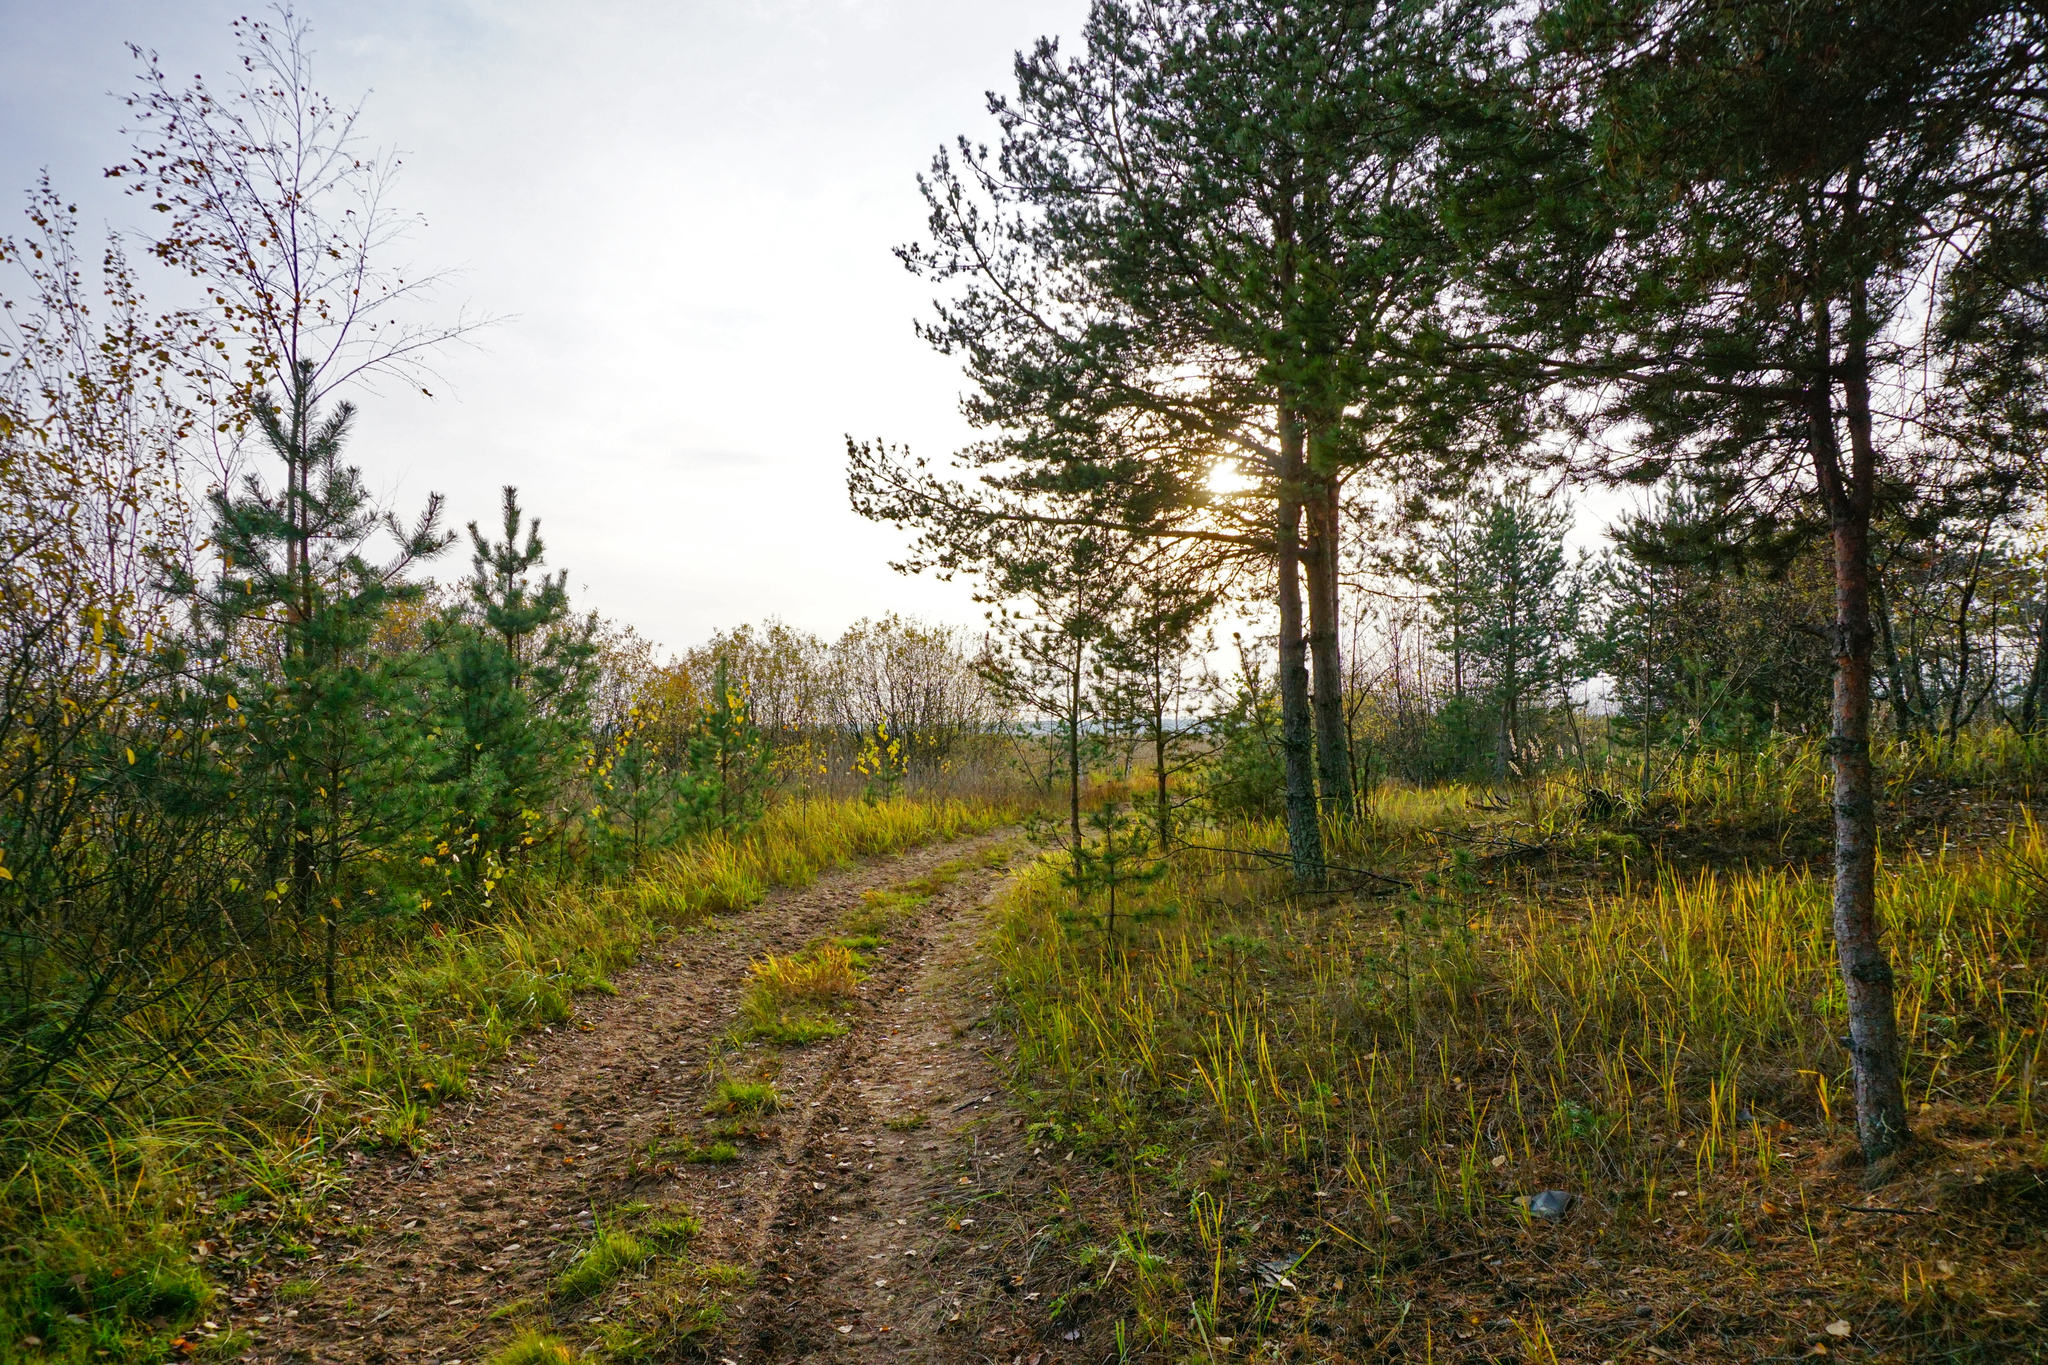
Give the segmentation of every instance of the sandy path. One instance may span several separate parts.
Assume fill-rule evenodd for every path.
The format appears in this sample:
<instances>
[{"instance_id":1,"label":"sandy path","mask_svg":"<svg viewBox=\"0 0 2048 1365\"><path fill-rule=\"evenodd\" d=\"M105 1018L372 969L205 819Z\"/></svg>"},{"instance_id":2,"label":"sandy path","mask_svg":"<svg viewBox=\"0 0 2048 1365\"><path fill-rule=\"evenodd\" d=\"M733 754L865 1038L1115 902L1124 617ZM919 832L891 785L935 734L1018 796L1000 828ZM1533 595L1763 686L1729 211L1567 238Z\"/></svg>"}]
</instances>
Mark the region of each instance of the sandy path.
<instances>
[{"instance_id":1,"label":"sandy path","mask_svg":"<svg viewBox=\"0 0 2048 1365\"><path fill-rule=\"evenodd\" d=\"M1003 1039L985 1020L991 994L976 949L990 904L986 893L924 922L913 970L857 1033L821 1096L822 1112L798 1154L804 1171L766 1250L748 1361L1049 1361L1026 1318L1038 1298L1011 1265L1021 1230L1016 1176L1033 1163L1000 1083ZM921 1114L925 1125L910 1129L905 1122Z\"/></svg>"},{"instance_id":2,"label":"sandy path","mask_svg":"<svg viewBox=\"0 0 2048 1365\"><path fill-rule=\"evenodd\" d=\"M732 1359L901 1358L912 1344L929 1360L982 1360L984 1351L947 1343L970 1322L993 1359L1014 1357L1022 1330L975 1307L1000 1307L1000 1291L964 1282L984 1220L962 1223L980 1172L1019 1141L1019 1123L1001 1108L994 1061L970 1028L986 1003L971 982L972 944L1000 873L976 858L1003 841L994 835L910 852L837 873L667 942L658 955L616 975L617 996L579 996L575 1025L532 1036L476 1079L471 1104L446 1108L421 1160L364 1159L336 1220L373 1230L359 1249L314 1262L297 1295L254 1306L255 1361L477 1362L528 1322L584 1337L606 1318L605 1305L549 1303L548 1287L611 1209L631 1202L689 1209L704 1225L689 1257L752 1268L756 1290L736 1297L728 1323L706 1346ZM836 932L864 895L964 858L971 865L889 935L843 1038L801 1047L724 1050L752 957L793 951ZM783 1106L731 1164L695 1165L660 1158L696 1127L719 1074L772 1074ZM928 1128L896 1132L883 1123L920 1110L932 1116Z\"/></svg>"}]
</instances>

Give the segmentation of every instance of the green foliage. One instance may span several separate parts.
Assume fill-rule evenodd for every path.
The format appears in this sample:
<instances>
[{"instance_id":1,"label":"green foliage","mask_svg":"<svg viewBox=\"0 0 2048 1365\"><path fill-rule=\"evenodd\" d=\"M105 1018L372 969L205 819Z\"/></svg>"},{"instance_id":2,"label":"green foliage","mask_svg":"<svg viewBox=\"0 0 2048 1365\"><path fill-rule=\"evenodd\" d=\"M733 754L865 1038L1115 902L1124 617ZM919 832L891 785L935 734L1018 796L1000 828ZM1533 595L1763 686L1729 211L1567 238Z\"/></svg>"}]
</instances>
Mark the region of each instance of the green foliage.
<instances>
[{"instance_id":1,"label":"green foliage","mask_svg":"<svg viewBox=\"0 0 2048 1365\"><path fill-rule=\"evenodd\" d=\"M720 1326L727 1319L722 1305L705 1297L695 1286L679 1283L671 1276L658 1288L633 1304L625 1321L605 1322L597 1332L607 1359L622 1362L663 1362L673 1360L681 1353L692 1350L698 1338Z\"/></svg>"},{"instance_id":2,"label":"green foliage","mask_svg":"<svg viewBox=\"0 0 2048 1365\"><path fill-rule=\"evenodd\" d=\"M1170 871L1168 857L1156 846L1154 826L1132 815L1121 803L1107 801L1089 813L1084 824L1092 836L1070 851L1071 856L1057 860L1063 886L1074 892L1076 904L1072 917L1099 926L1107 937L1117 936L1120 909L1124 922L1174 913L1172 904L1141 899L1139 894Z\"/></svg>"},{"instance_id":3,"label":"green foliage","mask_svg":"<svg viewBox=\"0 0 2048 1365\"><path fill-rule=\"evenodd\" d=\"M863 782L862 797L871 804L898 796L907 768L907 756L900 739L890 734L886 721L878 721L872 731L863 734L860 748L854 762L853 771Z\"/></svg>"},{"instance_id":4,"label":"green foliage","mask_svg":"<svg viewBox=\"0 0 2048 1365\"><path fill-rule=\"evenodd\" d=\"M739 1160L738 1150L732 1143L720 1140L703 1146L693 1146L685 1152L682 1159L686 1162L694 1164L727 1164Z\"/></svg>"},{"instance_id":5,"label":"green foliage","mask_svg":"<svg viewBox=\"0 0 2048 1365\"><path fill-rule=\"evenodd\" d=\"M198 1048L265 986L232 967L240 931L264 919L263 881L234 815L221 800L220 743L236 715L190 717L204 705L182 699L184 657L162 647L187 625L157 580L164 560L190 543L194 509L181 499L180 449L159 437L191 417L160 367L200 341L194 318L153 320L116 240L93 266L74 239L78 215L45 180L28 196L26 236L0 236L0 264L7 282L0 321L0 514L0 943L0 1115L10 1119L32 1108L115 1103ZM145 1030L123 1026L139 1011L170 996L184 1003Z\"/></svg>"},{"instance_id":6,"label":"green foliage","mask_svg":"<svg viewBox=\"0 0 2048 1365\"><path fill-rule=\"evenodd\" d=\"M1731 556L1717 535L1711 506L1696 492L1678 489L1648 512L1622 521L1617 552L1606 559L1599 576L1604 617L1593 661L1614 680L1617 709L1611 732L1624 748L1752 749L1774 734L1815 734L1825 729L1833 664L1824 635L1833 595L1828 566L1814 547L1783 555Z\"/></svg>"},{"instance_id":7,"label":"green foliage","mask_svg":"<svg viewBox=\"0 0 2048 1365\"><path fill-rule=\"evenodd\" d=\"M696 1239L702 1232L702 1222L691 1214L670 1214L647 1221L640 1234L664 1253L672 1254Z\"/></svg>"},{"instance_id":8,"label":"green foliage","mask_svg":"<svg viewBox=\"0 0 2048 1365\"><path fill-rule=\"evenodd\" d=\"M162 1225L140 1229L94 1225L82 1220L65 1220L48 1227L32 1248L12 1248L0 1276L0 1320L14 1333L39 1339L38 1359L85 1362L109 1356L126 1362L153 1359L169 1349L171 1340L195 1325L216 1294L203 1272L191 1263L190 1248L177 1227Z\"/></svg>"},{"instance_id":9,"label":"green foliage","mask_svg":"<svg viewBox=\"0 0 2048 1365\"><path fill-rule=\"evenodd\" d=\"M688 773L668 765L659 752L646 720L635 708L623 732L612 740L601 761L593 761L593 775L604 797L607 829L616 829L621 836L626 864L636 864L651 852L667 847L689 831L694 788Z\"/></svg>"},{"instance_id":10,"label":"green foliage","mask_svg":"<svg viewBox=\"0 0 2048 1365\"><path fill-rule=\"evenodd\" d=\"M571 620L565 571L533 576L545 557L537 518L528 522L520 544L522 516L515 487L503 488L503 541L494 542L471 522L472 573L465 583L468 601L443 613L434 642L444 696L447 764L436 776L449 786L456 824L455 842L468 856L460 865L470 885L485 897L507 862L555 832L555 801L579 763L588 732L590 691L594 681L594 620Z\"/></svg>"},{"instance_id":11,"label":"green foliage","mask_svg":"<svg viewBox=\"0 0 2048 1365\"><path fill-rule=\"evenodd\" d=\"M1279 705L1250 660L1230 702L1211 717L1208 727L1215 742L1201 773L1204 801L1218 814L1226 818L1260 820L1277 817L1284 808L1284 755L1281 748Z\"/></svg>"},{"instance_id":12,"label":"green foliage","mask_svg":"<svg viewBox=\"0 0 2048 1365\"><path fill-rule=\"evenodd\" d=\"M827 1016L785 1012L750 1013L743 1031L743 1037L784 1046L799 1047L845 1035L850 1027L844 1021Z\"/></svg>"},{"instance_id":13,"label":"green foliage","mask_svg":"<svg viewBox=\"0 0 2048 1365\"><path fill-rule=\"evenodd\" d=\"M852 1002L868 965L859 952L841 942L814 943L802 953L786 957L771 954L750 964L750 981L741 1009L741 1036L796 1046L844 1034L848 1027L829 1013Z\"/></svg>"},{"instance_id":14,"label":"green foliage","mask_svg":"<svg viewBox=\"0 0 2048 1365\"><path fill-rule=\"evenodd\" d=\"M1149 751L1150 789L1136 803L1147 809L1161 854L1173 847L1176 823L1175 780L1200 762L1207 737L1191 715L1203 677L1195 663L1199 627L1220 602L1220 594L1198 574L1155 572L1140 576L1110 615L1098 648L1098 677L1092 693L1107 741L1122 749L1124 771L1133 771L1139 751Z\"/></svg>"},{"instance_id":15,"label":"green foliage","mask_svg":"<svg viewBox=\"0 0 2048 1365\"><path fill-rule=\"evenodd\" d=\"M779 1097L773 1084L765 1081L743 1081L727 1079L719 1082L714 1098L707 1107L707 1112L752 1115L772 1113L779 1107Z\"/></svg>"},{"instance_id":16,"label":"green foliage","mask_svg":"<svg viewBox=\"0 0 2048 1365\"><path fill-rule=\"evenodd\" d=\"M722 662L715 673L710 698L704 703L687 748L687 820L694 829L733 833L745 830L758 820L765 807L769 770L765 740L754 721L746 688L730 684Z\"/></svg>"},{"instance_id":17,"label":"green foliage","mask_svg":"<svg viewBox=\"0 0 2048 1365\"><path fill-rule=\"evenodd\" d=\"M1496 776L1518 775L1539 750L1536 731L1545 707L1567 702L1569 687L1589 674L1581 650L1581 618L1588 590L1584 567L1567 563L1562 540L1571 522L1571 505L1558 499L1538 500L1525 485L1512 485L1500 492L1476 491L1450 508L1419 544L1423 557L1413 568L1429 595L1439 651L1451 664L1451 700L1469 704L1441 727L1440 750L1459 758L1469 748L1474 711L1482 708L1493 729L1492 764Z\"/></svg>"},{"instance_id":18,"label":"green foliage","mask_svg":"<svg viewBox=\"0 0 2048 1365\"><path fill-rule=\"evenodd\" d=\"M413 564L446 548L435 497L410 528L373 506L360 471L340 458L355 414L351 404L338 403L323 418L316 409L315 371L308 360L291 373L283 406L259 397L251 416L282 468L284 488L273 491L252 472L237 490L217 489L209 497L209 541L220 567L209 580L175 571L171 587L192 602L199 629L187 646L196 669L191 725L233 715L233 725L216 725L222 744L218 800L233 807L259 859L260 882L277 914L250 928L265 960L290 964L310 940L330 1009L336 1004L338 955L346 926L405 912L416 904L389 873L412 863L406 847L438 824L439 795L421 776L431 770L431 732L423 701L421 660L371 647L387 614L422 591L403 577ZM381 530L396 542L392 559L373 564L364 547Z\"/></svg>"}]
</instances>

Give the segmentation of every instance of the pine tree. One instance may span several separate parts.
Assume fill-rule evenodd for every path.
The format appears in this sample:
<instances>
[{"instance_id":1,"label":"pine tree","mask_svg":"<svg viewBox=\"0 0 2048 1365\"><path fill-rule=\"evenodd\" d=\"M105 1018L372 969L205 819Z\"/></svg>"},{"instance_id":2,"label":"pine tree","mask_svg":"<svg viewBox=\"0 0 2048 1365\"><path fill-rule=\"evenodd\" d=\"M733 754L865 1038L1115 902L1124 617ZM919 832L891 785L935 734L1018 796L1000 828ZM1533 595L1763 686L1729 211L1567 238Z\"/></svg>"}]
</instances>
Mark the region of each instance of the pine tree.
<instances>
[{"instance_id":1,"label":"pine tree","mask_svg":"<svg viewBox=\"0 0 2048 1365\"><path fill-rule=\"evenodd\" d=\"M451 758L441 777L453 790L472 886L492 877L507 859L549 836L549 808L579 759L588 729L589 694L594 680L593 622L572 619L564 571L536 574L546 557L537 519L524 519L514 486L502 491L502 540L494 541L471 522L472 573L465 583L468 601L446 613L439 637Z\"/></svg>"},{"instance_id":2,"label":"pine tree","mask_svg":"<svg viewBox=\"0 0 2048 1365\"><path fill-rule=\"evenodd\" d=\"M1133 903L1133 896L1171 871L1166 850L1154 846L1154 831L1116 802L1107 802L1087 816L1086 826L1095 836L1076 843L1072 859L1061 868L1061 882L1076 894L1076 911L1067 919L1098 924L1108 940L1116 938L1120 915L1126 922L1171 913L1166 907L1143 907ZM1102 909L1099 915L1091 908L1099 897Z\"/></svg>"},{"instance_id":3,"label":"pine tree","mask_svg":"<svg viewBox=\"0 0 2048 1365\"><path fill-rule=\"evenodd\" d=\"M1774 732L1817 733L1825 728L1831 661L1826 650L1827 565L1815 547L1793 544L1734 552L1722 541L1714 510L1697 490L1679 486L1661 494L1647 510L1622 518L1615 528L1616 546L1597 573L1601 620L1591 662L1613 679L1615 706L1609 731L1626 749L1646 756L1660 746L1747 748ZM1639 779L1647 790L1652 768L1645 756Z\"/></svg>"},{"instance_id":4,"label":"pine tree","mask_svg":"<svg viewBox=\"0 0 2048 1365\"><path fill-rule=\"evenodd\" d=\"M1195 578L1176 574L1171 564L1155 564L1137 580L1108 617L1097 651L1102 675L1094 690L1097 708L1111 730L1121 730L1150 748L1153 789L1150 812L1159 852L1163 857L1173 847L1174 805L1170 788L1172 776L1186 767L1199 735L1184 713L1197 685L1196 636L1205 617L1216 608L1221 592Z\"/></svg>"},{"instance_id":5,"label":"pine tree","mask_svg":"<svg viewBox=\"0 0 2048 1365\"><path fill-rule=\"evenodd\" d=\"M991 616L997 640L980 661L983 678L990 690L1035 728L1057 748L1065 772L1067 795L1066 846L1079 876L1084 781L1100 735L1090 727L1096 716L1092 663L1108 622L1126 588L1126 542L1091 531L1067 532L1028 526L1011 528L1004 539L1008 550L988 573L988 594L997 604Z\"/></svg>"},{"instance_id":6,"label":"pine tree","mask_svg":"<svg viewBox=\"0 0 2048 1365\"><path fill-rule=\"evenodd\" d=\"M235 801L270 868L274 899L319 943L320 976L330 1008L338 998L338 952L346 924L398 908L377 873L384 853L434 825L439 805L427 773L426 674L418 659L373 648L373 636L391 608L423 591L404 576L411 566L442 551L452 540L440 530L438 496L409 528L375 506L357 469L341 461L355 409L339 402L323 417L315 410L312 369L302 364L282 405L260 400L253 411L262 441L284 466L284 487L274 491L251 473L237 490L212 494L209 539L220 561L219 573L208 581L178 573L174 586L195 602L201 634L191 643L215 706L238 716ZM368 560L366 546L381 531L396 541L396 555L379 565Z\"/></svg>"},{"instance_id":7,"label":"pine tree","mask_svg":"<svg viewBox=\"0 0 2048 1365\"><path fill-rule=\"evenodd\" d=\"M1568 503L1536 499L1525 486L1513 486L1499 493L1474 495L1453 508L1436 534L1423 540L1427 557L1419 567L1438 629L1437 649L1454 659L1454 703L1464 700L1469 685L1490 715L1494 734L1493 767L1498 776L1520 775L1529 709L1545 701L1565 700L1568 687L1583 678L1578 640L1586 589L1583 573L1566 559L1562 538L1572 519Z\"/></svg>"},{"instance_id":8,"label":"pine tree","mask_svg":"<svg viewBox=\"0 0 2048 1365\"><path fill-rule=\"evenodd\" d=\"M623 730L609 741L601 756L592 757L593 776L602 796L605 827L615 833L623 823L628 862L635 865L649 852L663 847L688 827L694 788L687 774L664 762L659 749L659 732L636 707Z\"/></svg>"}]
</instances>

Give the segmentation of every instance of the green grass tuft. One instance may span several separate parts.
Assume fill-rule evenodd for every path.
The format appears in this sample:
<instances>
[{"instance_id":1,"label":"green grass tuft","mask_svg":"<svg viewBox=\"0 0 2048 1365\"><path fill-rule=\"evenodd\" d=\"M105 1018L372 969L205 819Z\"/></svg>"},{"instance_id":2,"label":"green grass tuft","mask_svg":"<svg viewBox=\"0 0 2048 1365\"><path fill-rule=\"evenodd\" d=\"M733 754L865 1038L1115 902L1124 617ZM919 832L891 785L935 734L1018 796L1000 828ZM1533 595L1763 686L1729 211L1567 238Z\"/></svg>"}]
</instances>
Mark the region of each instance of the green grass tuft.
<instances>
[{"instance_id":1,"label":"green grass tuft","mask_svg":"<svg viewBox=\"0 0 2048 1365\"><path fill-rule=\"evenodd\" d=\"M850 1030L845 1022L825 1017L777 1014L771 1017L751 1019L743 1029L743 1040L763 1041L783 1046L804 1046L815 1042L842 1036Z\"/></svg>"},{"instance_id":2,"label":"green grass tuft","mask_svg":"<svg viewBox=\"0 0 2048 1365\"><path fill-rule=\"evenodd\" d=\"M641 1235L664 1252L672 1252L686 1245L701 1234L702 1228L700 1220L690 1214L671 1214L652 1220L643 1227Z\"/></svg>"},{"instance_id":3,"label":"green grass tuft","mask_svg":"<svg viewBox=\"0 0 2048 1365\"><path fill-rule=\"evenodd\" d=\"M654 1254L640 1239L622 1230L606 1229L600 1231L595 1239L555 1281L555 1292L566 1298L588 1298L601 1292L623 1275L638 1271Z\"/></svg>"},{"instance_id":4,"label":"green grass tuft","mask_svg":"<svg viewBox=\"0 0 2048 1365\"><path fill-rule=\"evenodd\" d=\"M719 1083L715 1098L705 1111L738 1114L765 1114L775 1112L780 1106L779 1096L772 1082L725 1080Z\"/></svg>"}]
</instances>

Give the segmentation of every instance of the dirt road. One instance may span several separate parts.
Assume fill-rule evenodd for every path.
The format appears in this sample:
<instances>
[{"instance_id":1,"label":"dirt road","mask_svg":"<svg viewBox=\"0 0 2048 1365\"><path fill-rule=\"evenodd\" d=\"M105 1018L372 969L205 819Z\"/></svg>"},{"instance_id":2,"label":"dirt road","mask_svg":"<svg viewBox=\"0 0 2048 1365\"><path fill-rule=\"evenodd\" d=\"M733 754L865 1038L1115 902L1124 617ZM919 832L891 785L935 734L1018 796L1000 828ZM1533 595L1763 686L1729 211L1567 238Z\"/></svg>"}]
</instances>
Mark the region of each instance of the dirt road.
<instances>
[{"instance_id":1,"label":"dirt road","mask_svg":"<svg viewBox=\"0 0 2048 1365\"><path fill-rule=\"evenodd\" d=\"M481 1362L523 1330L538 1329L621 1355L706 1355L738 1362L1054 1359L1031 1335L1022 1289L998 1261L1014 1177L1033 1162L999 1085L1000 1040L984 1019L989 1000L974 948L1005 858L1005 840L995 835L873 861L670 940L659 955L617 975L617 996L580 996L575 1024L528 1037L475 1084L471 1103L446 1106L425 1156L361 1159L336 1223L361 1228L359 1245L330 1244L304 1275L235 1314L259 1361ZM833 937L878 894L922 879L931 899L904 911L875 948L845 1035L797 1047L731 1042L750 961ZM602 1230L670 1226L686 1212L702 1229L590 1294L564 1294L560 1277ZM707 1121L720 1081L770 1081L778 1100L772 1113Z\"/></svg>"}]
</instances>

